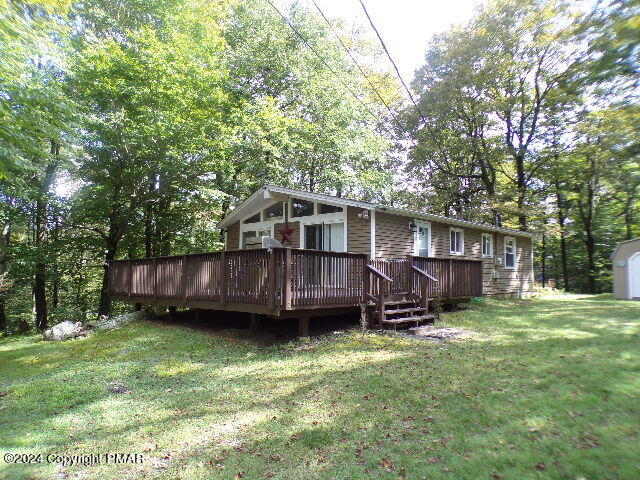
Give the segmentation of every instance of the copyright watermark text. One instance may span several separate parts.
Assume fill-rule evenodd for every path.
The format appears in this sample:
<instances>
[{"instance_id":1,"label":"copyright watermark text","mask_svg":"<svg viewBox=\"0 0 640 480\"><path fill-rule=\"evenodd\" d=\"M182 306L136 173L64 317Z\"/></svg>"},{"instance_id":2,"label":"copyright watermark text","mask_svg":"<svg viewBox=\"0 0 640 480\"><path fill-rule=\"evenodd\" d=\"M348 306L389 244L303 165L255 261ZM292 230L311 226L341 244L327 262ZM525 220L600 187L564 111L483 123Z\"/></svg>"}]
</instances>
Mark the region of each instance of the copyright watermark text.
<instances>
[{"instance_id":1,"label":"copyright watermark text","mask_svg":"<svg viewBox=\"0 0 640 480\"><path fill-rule=\"evenodd\" d=\"M20 464L58 464L67 467L78 465L86 466L112 464L140 464L144 463L144 454L124 453L72 454L57 454L53 453L49 454L35 453L7 453L2 453L2 458L5 463Z\"/></svg>"}]
</instances>

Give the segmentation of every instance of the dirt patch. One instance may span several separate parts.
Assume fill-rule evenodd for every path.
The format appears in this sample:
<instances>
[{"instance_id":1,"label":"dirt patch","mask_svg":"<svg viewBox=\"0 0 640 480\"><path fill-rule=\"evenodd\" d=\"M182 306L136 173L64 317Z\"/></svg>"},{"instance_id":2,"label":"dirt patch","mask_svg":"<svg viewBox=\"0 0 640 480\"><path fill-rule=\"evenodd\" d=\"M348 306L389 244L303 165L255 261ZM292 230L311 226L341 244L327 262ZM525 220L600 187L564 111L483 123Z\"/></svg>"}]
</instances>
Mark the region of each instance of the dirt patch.
<instances>
[{"instance_id":1,"label":"dirt patch","mask_svg":"<svg viewBox=\"0 0 640 480\"><path fill-rule=\"evenodd\" d=\"M441 342L456 339L466 339L471 338L477 335L477 332L461 329L448 327L428 326L421 326L408 329L407 334L417 338L426 340L439 341Z\"/></svg>"}]
</instances>

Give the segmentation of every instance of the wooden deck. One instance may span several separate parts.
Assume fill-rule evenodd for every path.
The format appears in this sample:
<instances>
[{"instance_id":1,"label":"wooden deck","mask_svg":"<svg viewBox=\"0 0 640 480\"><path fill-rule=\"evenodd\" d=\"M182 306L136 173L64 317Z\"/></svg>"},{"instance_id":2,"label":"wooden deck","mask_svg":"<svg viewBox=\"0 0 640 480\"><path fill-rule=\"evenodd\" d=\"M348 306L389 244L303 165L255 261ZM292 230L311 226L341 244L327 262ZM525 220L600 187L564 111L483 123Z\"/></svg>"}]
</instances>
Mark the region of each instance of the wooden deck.
<instances>
[{"instance_id":1,"label":"wooden deck","mask_svg":"<svg viewBox=\"0 0 640 480\"><path fill-rule=\"evenodd\" d=\"M225 251L175 256L113 261L109 264L109 292L112 299L145 304L249 312L278 316L290 311L297 311L351 307L387 299L394 295L402 295L424 301L439 296L444 299L482 296L482 265L481 261L412 257L402 260L368 260L368 255L285 248Z\"/></svg>"}]
</instances>

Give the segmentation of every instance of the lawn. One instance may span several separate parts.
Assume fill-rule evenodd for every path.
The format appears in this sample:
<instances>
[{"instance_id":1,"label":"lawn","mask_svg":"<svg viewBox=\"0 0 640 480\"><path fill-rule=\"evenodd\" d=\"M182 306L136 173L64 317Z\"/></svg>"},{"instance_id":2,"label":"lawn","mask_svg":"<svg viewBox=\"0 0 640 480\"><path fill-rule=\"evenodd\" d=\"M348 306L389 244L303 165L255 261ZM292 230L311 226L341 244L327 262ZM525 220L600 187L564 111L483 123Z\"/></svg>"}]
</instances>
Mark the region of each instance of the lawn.
<instances>
[{"instance_id":1,"label":"lawn","mask_svg":"<svg viewBox=\"0 0 640 480\"><path fill-rule=\"evenodd\" d=\"M46 343L34 336L0 341L0 453L77 454L124 453L143 454L143 464L65 466L43 463L29 466L6 464L0 457L0 478L167 479L372 479L518 479L529 478L640 479L640 303L616 301L609 296L559 295L524 301L487 301L443 317L444 324L478 332L472 339L438 343L392 334L362 333L354 330L314 339L308 344L287 343L268 347L231 339L217 332L141 322L84 339L61 343Z\"/></svg>"}]
</instances>

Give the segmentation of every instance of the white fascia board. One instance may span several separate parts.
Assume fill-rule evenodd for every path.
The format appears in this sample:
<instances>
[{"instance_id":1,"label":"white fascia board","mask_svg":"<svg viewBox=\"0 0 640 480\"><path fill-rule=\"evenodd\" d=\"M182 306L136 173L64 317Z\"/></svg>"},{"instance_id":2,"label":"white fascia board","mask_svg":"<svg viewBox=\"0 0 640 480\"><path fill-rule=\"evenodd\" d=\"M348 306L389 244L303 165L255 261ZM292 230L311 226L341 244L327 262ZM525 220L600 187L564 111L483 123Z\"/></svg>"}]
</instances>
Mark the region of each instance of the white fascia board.
<instances>
[{"instance_id":1,"label":"white fascia board","mask_svg":"<svg viewBox=\"0 0 640 480\"><path fill-rule=\"evenodd\" d=\"M492 226L487 224L474 222L447 217L439 215L420 212L393 207L378 206L374 208L378 211L395 214L414 218L427 220L442 223L453 226L472 228L492 232L496 232L511 235L532 238L536 237L535 233L528 232L524 232L512 229Z\"/></svg>"}]
</instances>

